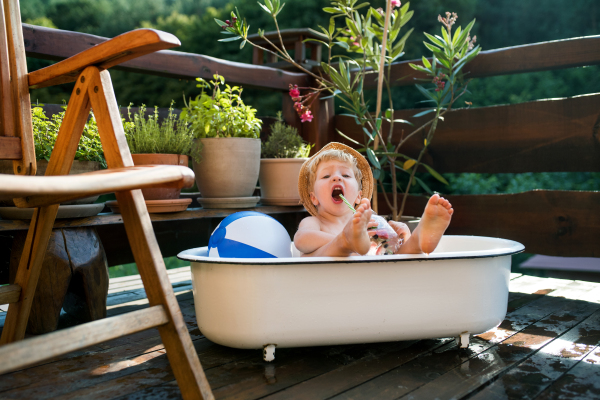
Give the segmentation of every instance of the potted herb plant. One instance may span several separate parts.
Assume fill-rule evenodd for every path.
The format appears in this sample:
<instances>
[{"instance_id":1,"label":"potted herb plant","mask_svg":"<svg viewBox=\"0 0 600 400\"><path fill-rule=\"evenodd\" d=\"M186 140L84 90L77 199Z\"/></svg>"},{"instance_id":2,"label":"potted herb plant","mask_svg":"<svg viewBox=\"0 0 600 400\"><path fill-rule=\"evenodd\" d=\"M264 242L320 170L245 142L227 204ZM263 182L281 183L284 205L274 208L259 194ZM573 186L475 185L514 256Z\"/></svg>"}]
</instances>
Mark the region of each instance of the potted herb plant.
<instances>
[{"instance_id":1,"label":"potted herb plant","mask_svg":"<svg viewBox=\"0 0 600 400\"><path fill-rule=\"evenodd\" d=\"M271 134L262 147L259 178L261 190L261 203L268 205L298 205L300 201L297 182L301 166L307 160L312 146L304 142L298 134L297 129L284 123L280 111L277 116L277 121L271 125Z\"/></svg>"},{"instance_id":2,"label":"potted herb plant","mask_svg":"<svg viewBox=\"0 0 600 400\"><path fill-rule=\"evenodd\" d=\"M194 144L192 148L192 156L197 185L202 197L197 200L206 208L249 207L254 206L260 198L252 196L258 180L261 144L259 138L262 121L255 116L256 110L241 100L242 87L225 85L225 79L216 73L210 82L197 77L198 86L203 91L194 100L190 100L181 114L182 119L190 124L193 130Z\"/></svg>"},{"instance_id":3,"label":"potted herb plant","mask_svg":"<svg viewBox=\"0 0 600 400\"><path fill-rule=\"evenodd\" d=\"M128 110L129 121L124 122L125 135L131 152L134 165L179 165L188 166L192 135L190 126L179 119L178 115L173 113L172 102L167 117L160 121L157 106L152 114L146 116L146 108L144 104L132 115L130 106ZM154 209L149 212L158 212L179 211L187 207L191 203L191 199L179 199L181 189L175 188L151 188L142 190L147 206Z\"/></svg>"}]
</instances>

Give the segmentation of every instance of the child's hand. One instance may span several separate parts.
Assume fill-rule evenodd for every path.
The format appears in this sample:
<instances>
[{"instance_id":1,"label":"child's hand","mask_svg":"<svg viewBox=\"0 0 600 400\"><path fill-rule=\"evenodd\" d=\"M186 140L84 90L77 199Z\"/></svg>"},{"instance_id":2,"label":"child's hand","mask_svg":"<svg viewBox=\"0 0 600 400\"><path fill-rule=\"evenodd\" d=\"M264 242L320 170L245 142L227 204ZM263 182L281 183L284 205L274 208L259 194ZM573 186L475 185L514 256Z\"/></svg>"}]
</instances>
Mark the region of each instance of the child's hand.
<instances>
[{"instance_id":1,"label":"child's hand","mask_svg":"<svg viewBox=\"0 0 600 400\"><path fill-rule=\"evenodd\" d=\"M388 223L392 228L398 234L399 238L403 240L403 243L407 243L406 242L411 235L410 229L408 227L405 223L393 221L388 221Z\"/></svg>"}]
</instances>

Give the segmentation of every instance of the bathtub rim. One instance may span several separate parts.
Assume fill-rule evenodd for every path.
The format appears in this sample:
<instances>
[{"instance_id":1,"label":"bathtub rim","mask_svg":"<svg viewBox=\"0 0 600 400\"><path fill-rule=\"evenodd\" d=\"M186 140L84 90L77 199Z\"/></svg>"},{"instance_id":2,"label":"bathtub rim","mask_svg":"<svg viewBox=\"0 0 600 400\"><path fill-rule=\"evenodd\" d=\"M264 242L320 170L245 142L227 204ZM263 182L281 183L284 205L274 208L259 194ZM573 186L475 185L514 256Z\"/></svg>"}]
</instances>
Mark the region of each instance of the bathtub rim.
<instances>
[{"instance_id":1,"label":"bathtub rim","mask_svg":"<svg viewBox=\"0 0 600 400\"><path fill-rule=\"evenodd\" d=\"M495 249L451 252L433 252L428 255L424 254L377 256L322 257L300 257L278 258L215 258L206 256L196 255L199 253L207 253L209 246L204 246L185 250L177 254L177 258L187 261L199 263L218 264L263 265L331 264L378 263L424 261L490 258L503 256L507 256L523 252L525 248L521 243L508 239L469 235L443 235L446 237L452 238L457 240L463 238L479 240L493 240L505 242L507 246Z\"/></svg>"}]
</instances>

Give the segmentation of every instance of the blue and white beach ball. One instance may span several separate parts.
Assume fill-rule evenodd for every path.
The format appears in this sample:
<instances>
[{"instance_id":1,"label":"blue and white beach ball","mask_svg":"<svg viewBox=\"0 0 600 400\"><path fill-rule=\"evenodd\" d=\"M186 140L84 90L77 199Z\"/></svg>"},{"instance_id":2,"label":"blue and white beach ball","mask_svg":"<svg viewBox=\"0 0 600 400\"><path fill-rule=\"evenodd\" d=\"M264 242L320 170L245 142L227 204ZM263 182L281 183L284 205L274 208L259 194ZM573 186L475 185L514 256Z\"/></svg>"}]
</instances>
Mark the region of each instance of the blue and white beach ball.
<instances>
[{"instance_id":1,"label":"blue and white beach ball","mask_svg":"<svg viewBox=\"0 0 600 400\"><path fill-rule=\"evenodd\" d=\"M208 257L237 258L274 258L291 257L291 240L285 228L275 219L262 213L251 211L241 211L228 216L220 223L210 237Z\"/></svg>"}]
</instances>

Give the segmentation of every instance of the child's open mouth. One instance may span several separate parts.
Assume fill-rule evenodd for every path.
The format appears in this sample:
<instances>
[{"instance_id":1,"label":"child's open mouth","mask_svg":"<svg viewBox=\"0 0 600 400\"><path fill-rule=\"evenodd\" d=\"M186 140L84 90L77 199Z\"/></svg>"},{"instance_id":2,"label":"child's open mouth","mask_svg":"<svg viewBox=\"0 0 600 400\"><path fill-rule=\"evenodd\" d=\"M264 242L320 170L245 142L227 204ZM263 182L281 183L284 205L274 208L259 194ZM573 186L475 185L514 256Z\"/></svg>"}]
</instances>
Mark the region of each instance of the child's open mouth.
<instances>
[{"instance_id":1,"label":"child's open mouth","mask_svg":"<svg viewBox=\"0 0 600 400\"><path fill-rule=\"evenodd\" d=\"M344 194L342 186L334 186L332 192L332 199L335 204L339 204L344 202L343 201L339 196Z\"/></svg>"}]
</instances>

